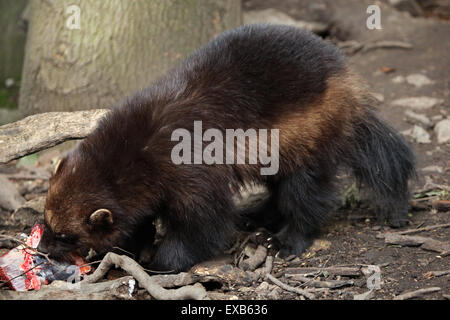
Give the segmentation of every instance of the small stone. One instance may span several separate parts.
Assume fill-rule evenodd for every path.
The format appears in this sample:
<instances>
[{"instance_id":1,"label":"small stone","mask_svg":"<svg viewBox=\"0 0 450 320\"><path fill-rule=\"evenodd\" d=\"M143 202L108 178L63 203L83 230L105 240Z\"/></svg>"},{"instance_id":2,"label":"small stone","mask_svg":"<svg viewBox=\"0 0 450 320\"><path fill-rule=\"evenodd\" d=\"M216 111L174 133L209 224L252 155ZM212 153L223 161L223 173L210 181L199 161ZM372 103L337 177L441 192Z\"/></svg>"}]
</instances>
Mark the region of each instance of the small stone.
<instances>
[{"instance_id":1,"label":"small stone","mask_svg":"<svg viewBox=\"0 0 450 320\"><path fill-rule=\"evenodd\" d=\"M238 289L238 291L244 294L253 293L255 289L251 287L242 287Z\"/></svg>"},{"instance_id":2,"label":"small stone","mask_svg":"<svg viewBox=\"0 0 450 320\"><path fill-rule=\"evenodd\" d=\"M422 124L428 128L430 128L433 126L433 122L426 116L424 114L420 114L410 110L406 110L405 113L405 114L410 121L411 119L413 123L418 123Z\"/></svg>"},{"instance_id":3,"label":"small stone","mask_svg":"<svg viewBox=\"0 0 450 320\"><path fill-rule=\"evenodd\" d=\"M268 299L273 300L279 300L281 297L281 289L279 288L274 288L267 296Z\"/></svg>"},{"instance_id":4,"label":"small stone","mask_svg":"<svg viewBox=\"0 0 450 320\"><path fill-rule=\"evenodd\" d=\"M380 102L384 102L385 98L383 97L385 96L379 93L372 93L372 95L374 98Z\"/></svg>"},{"instance_id":5,"label":"small stone","mask_svg":"<svg viewBox=\"0 0 450 320\"><path fill-rule=\"evenodd\" d=\"M406 82L417 87L421 87L425 85L430 85L434 83L434 82L424 75L420 74L412 74L406 77Z\"/></svg>"},{"instance_id":6,"label":"small stone","mask_svg":"<svg viewBox=\"0 0 450 320\"><path fill-rule=\"evenodd\" d=\"M430 109L439 104L444 102L444 100L430 97L423 96L421 97L412 97L397 99L392 102L392 106L408 107L412 109L419 110L425 110Z\"/></svg>"},{"instance_id":7,"label":"small stone","mask_svg":"<svg viewBox=\"0 0 450 320\"><path fill-rule=\"evenodd\" d=\"M406 80L404 76L399 75L399 76L394 77L392 80L392 82L397 84L404 83Z\"/></svg>"},{"instance_id":8,"label":"small stone","mask_svg":"<svg viewBox=\"0 0 450 320\"><path fill-rule=\"evenodd\" d=\"M267 295L268 289L269 291L270 284L268 282L264 281L254 290L256 294L261 295Z\"/></svg>"},{"instance_id":9,"label":"small stone","mask_svg":"<svg viewBox=\"0 0 450 320\"><path fill-rule=\"evenodd\" d=\"M12 87L15 83L14 79L12 78L8 78L5 80L5 84L6 88L8 88Z\"/></svg>"},{"instance_id":10,"label":"small stone","mask_svg":"<svg viewBox=\"0 0 450 320\"><path fill-rule=\"evenodd\" d=\"M372 290L369 291L361 294L354 295L354 300L370 300L374 295L374 291Z\"/></svg>"},{"instance_id":11,"label":"small stone","mask_svg":"<svg viewBox=\"0 0 450 320\"><path fill-rule=\"evenodd\" d=\"M443 119L444 119L443 115L434 115L436 116L432 116L431 119L433 121L439 121Z\"/></svg>"},{"instance_id":12,"label":"small stone","mask_svg":"<svg viewBox=\"0 0 450 320\"><path fill-rule=\"evenodd\" d=\"M450 119L446 119L439 121L436 125L434 129L435 132L437 137L437 141L439 144L443 144L449 142L450 142Z\"/></svg>"},{"instance_id":13,"label":"small stone","mask_svg":"<svg viewBox=\"0 0 450 320\"><path fill-rule=\"evenodd\" d=\"M402 132L405 135L411 136L415 142L425 144L431 143L430 135L426 130L421 127L417 125L416 124L413 128Z\"/></svg>"}]
</instances>

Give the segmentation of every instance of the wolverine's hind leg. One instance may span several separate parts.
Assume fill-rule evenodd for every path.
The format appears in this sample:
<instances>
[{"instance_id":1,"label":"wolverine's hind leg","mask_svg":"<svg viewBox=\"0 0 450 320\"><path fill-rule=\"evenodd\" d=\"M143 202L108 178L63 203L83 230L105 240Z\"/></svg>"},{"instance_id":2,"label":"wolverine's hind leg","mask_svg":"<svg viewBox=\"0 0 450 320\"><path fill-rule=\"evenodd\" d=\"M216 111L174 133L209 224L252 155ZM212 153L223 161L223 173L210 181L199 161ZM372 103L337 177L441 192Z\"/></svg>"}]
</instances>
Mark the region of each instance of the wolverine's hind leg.
<instances>
[{"instance_id":1,"label":"wolverine's hind leg","mask_svg":"<svg viewBox=\"0 0 450 320\"><path fill-rule=\"evenodd\" d=\"M327 223L336 203L336 198L333 185L333 180L335 176L335 170L326 165L322 166L316 166L303 169L295 174L283 178L279 181L276 192L278 213L284 216L286 223L284 227L279 231L276 237L280 244L280 249L279 256L284 257L293 254L298 256L312 244L312 242L319 232L321 227Z\"/></svg>"}]
</instances>

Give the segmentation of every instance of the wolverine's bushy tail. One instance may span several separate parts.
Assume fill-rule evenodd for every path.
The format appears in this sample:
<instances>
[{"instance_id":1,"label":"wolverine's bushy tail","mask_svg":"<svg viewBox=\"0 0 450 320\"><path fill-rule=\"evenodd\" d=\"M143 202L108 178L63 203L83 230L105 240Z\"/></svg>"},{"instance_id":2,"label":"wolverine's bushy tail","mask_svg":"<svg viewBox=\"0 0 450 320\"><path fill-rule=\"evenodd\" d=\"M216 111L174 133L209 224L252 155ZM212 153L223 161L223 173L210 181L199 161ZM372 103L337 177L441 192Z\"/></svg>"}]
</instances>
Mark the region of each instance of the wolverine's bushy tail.
<instances>
[{"instance_id":1,"label":"wolverine's bushy tail","mask_svg":"<svg viewBox=\"0 0 450 320\"><path fill-rule=\"evenodd\" d=\"M349 165L353 169L356 176L361 182L370 188L369 192L373 199L376 207L378 218L383 219L388 219L391 225L396 227L405 225L407 220L409 193L408 186L408 181L415 176L415 162L413 153L404 139L389 126L383 122L376 116L372 110L365 110L365 116L358 119L354 127L354 134L352 140L352 150L349 160Z\"/></svg>"}]
</instances>

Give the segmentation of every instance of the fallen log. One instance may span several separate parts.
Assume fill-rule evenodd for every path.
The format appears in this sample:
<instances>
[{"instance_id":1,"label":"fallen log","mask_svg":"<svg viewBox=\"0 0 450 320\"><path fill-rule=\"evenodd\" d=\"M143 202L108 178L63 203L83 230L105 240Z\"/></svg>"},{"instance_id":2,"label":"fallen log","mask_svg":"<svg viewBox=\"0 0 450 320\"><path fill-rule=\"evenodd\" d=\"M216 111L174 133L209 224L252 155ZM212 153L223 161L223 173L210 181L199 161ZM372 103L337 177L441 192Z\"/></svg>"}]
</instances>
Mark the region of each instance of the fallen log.
<instances>
[{"instance_id":1,"label":"fallen log","mask_svg":"<svg viewBox=\"0 0 450 320\"><path fill-rule=\"evenodd\" d=\"M132 294L135 287L135 281L132 276L127 276L115 280L97 283L91 283L79 282L79 287L72 284L73 288L69 288L69 283L64 281L54 281L52 284L43 286L39 291L20 292L11 290L0 290L0 300L115 300L119 299L124 300L128 300L133 298Z\"/></svg>"},{"instance_id":2,"label":"fallen log","mask_svg":"<svg viewBox=\"0 0 450 320\"><path fill-rule=\"evenodd\" d=\"M107 113L108 109L99 109L95 110L70 112L51 112L33 115L13 123L7 124L0 127L0 163L6 163L10 161L41 150L49 148L68 140L85 138L88 134L92 132L96 126L98 121Z\"/></svg>"}]
</instances>

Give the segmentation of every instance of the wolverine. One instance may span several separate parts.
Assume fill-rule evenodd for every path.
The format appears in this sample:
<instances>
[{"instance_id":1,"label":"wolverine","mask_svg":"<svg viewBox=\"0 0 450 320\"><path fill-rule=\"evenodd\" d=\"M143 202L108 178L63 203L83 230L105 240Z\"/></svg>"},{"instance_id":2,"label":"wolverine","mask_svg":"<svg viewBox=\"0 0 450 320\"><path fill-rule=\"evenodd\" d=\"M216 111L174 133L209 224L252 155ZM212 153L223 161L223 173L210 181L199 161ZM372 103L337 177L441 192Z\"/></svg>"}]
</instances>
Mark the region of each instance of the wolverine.
<instances>
[{"instance_id":1,"label":"wolverine","mask_svg":"<svg viewBox=\"0 0 450 320\"><path fill-rule=\"evenodd\" d=\"M377 115L374 100L359 78L350 70L345 58L336 46L307 31L292 26L256 24L242 26L221 34L193 53L152 85L112 107L92 133L79 143L77 147L62 159L50 181L45 210L45 231L38 249L62 260L74 251L85 254L90 248L101 254L119 248L137 254L144 244L152 246L155 234L153 222L158 218L165 230L151 257L150 266L155 270L181 271L221 253L235 236L237 227L247 215L236 208L233 198L235 190L248 183L265 185L271 195L250 214L256 219L275 216L279 226L275 234L280 256L299 255L308 247L330 219L337 200L336 175L338 168L349 168L359 182L370 190L371 200L378 218L397 228L407 223L409 181L414 175L414 156L405 141ZM224 134L227 129L257 129L278 130L279 136L277 147L278 170L275 174L261 175L262 163L181 163L172 161L171 153L178 142L171 136L175 130L182 129L194 135L194 122L202 123L202 132L212 128ZM202 150L209 142L200 138ZM268 140L264 148L273 152Z\"/></svg>"}]
</instances>

